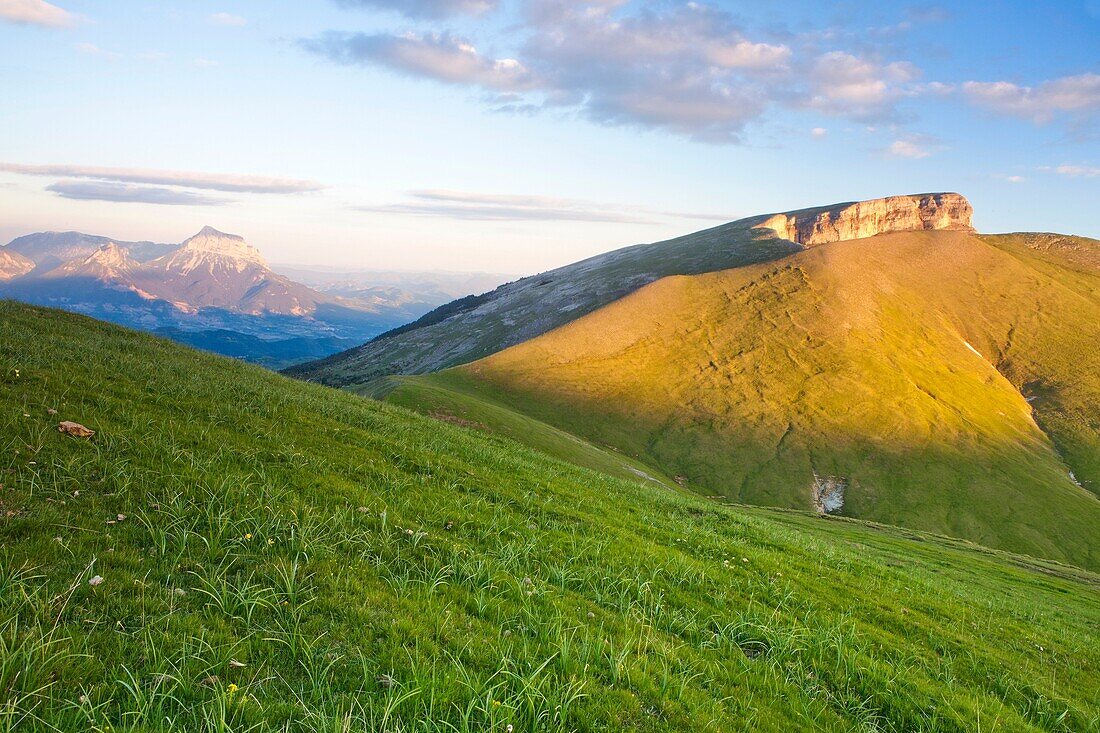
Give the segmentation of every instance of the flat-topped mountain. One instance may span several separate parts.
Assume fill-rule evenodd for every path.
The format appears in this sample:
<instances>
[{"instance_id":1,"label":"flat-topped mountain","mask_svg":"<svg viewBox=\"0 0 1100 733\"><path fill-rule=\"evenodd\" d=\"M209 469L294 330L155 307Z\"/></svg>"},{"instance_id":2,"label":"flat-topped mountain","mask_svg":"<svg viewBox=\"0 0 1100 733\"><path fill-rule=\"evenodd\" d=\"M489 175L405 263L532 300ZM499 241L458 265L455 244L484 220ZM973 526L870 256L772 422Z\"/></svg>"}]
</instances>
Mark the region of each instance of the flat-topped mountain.
<instances>
[{"instance_id":1,"label":"flat-topped mountain","mask_svg":"<svg viewBox=\"0 0 1100 733\"><path fill-rule=\"evenodd\" d=\"M610 471L678 479L685 487L745 503L814 510L928 530L1098 568L1095 528L1100 521L1100 280L1100 242L1061 235L982 236L973 231L971 205L957 193L895 197L754 217L678 240L626 249L512 284L466 304L458 302L356 350L293 371L427 412L486 427L572 459L569 435L624 456ZM480 359L430 375L371 379L388 371L436 371L485 350Z\"/></svg>"},{"instance_id":2,"label":"flat-topped mountain","mask_svg":"<svg viewBox=\"0 0 1100 733\"><path fill-rule=\"evenodd\" d=\"M815 510L941 533L1100 569L1100 354L1100 268L1068 253L1100 252L1098 241L1056 236L983 236L963 231L919 231L817 245L780 260L700 275L664 278L564 326L468 365L421 377L387 378L388 386L368 389L392 402L484 426L548 450L547 431L515 427L530 419L642 462L645 475L677 477L684 486L741 503Z\"/></svg>"},{"instance_id":3,"label":"flat-topped mountain","mask_svg":"<svg viewBox=\"0 0 1100 733\"><path fill-rule=\"evenodd\" d=\"M973 208L966 198L956 193L932 193L882 198L859 202L851 202L766 216L757 227L774 231L777 236L808 247L833 242L863 238L894 232L929 230L953 230L972 231Z\"/></svg>"},{"instance_id":4,"label":"flat-topped mountain","mask_svg":"<svg viewBox=\"0 0 1100 733\"><path fill-rule=\"evenodd\" d=\"M318 362L300 365L288 372L295 376L337 386L361 383L389 374L422 374L471 361L551 331L665 276L701 274L781 258L817 243L870 236L893 231L944 229L970 230L972 210L968 201L956 192L901 196L751 217L671 240L624 248L502 286L491 292L450 302L417 321L382 335L364 345Z\"/></svg>"}]
</instances>

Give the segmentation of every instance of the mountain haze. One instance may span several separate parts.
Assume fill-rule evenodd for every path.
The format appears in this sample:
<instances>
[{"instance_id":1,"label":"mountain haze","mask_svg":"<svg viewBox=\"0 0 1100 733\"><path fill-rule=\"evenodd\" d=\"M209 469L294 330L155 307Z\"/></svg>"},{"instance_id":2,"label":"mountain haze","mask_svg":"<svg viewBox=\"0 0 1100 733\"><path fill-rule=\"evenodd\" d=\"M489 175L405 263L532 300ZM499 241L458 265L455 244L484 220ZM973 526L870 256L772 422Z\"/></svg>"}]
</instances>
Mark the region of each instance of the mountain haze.
<instances>
[{"instance_id":1,"label":"mountain haze","mask_svg":"<svg viewBox=\"0 0 1100 733\"><path fill-rule=\"evenodd\" d=\"M199 347L277 367L330 354L416 318L449 297L433 291L421 294L395 288L373 289L364 284L361 292L321 292L276 272L267 263L260 251L240 237L207 227L178 245L125 241L75 232L47 232L20 237L0 249L0 295L34 303L56 306L156 332Z\"/></svg>"}]
</instances>

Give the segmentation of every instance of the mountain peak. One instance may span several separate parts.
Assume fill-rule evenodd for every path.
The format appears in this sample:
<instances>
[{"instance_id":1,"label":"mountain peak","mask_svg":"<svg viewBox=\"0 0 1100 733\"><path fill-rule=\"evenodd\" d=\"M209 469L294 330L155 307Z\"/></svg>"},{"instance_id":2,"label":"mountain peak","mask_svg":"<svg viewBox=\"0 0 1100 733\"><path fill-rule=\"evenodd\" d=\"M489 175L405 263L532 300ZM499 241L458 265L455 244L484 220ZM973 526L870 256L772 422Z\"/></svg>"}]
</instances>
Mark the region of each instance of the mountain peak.
<instances>
[{"instance_id":1,"label":"mountain peak","mask_svg":"<svg viewBox=\"0 0 1100 733\"><path fill-rule=\"evenodd\" d=\"M196 234L182 243L180 252L198 253L232 259L240 262L257 265L266 268L267 264L258 249L247 243L243 237L222 232L208 225Z\"/></svg>"},{"instance_id":2,"label":"mountain peak","mask_svg":"<svg viewBox=\"0 0 1100 733\"><path fill-rule=\"evenodd\" d=\"M84 260L84 264L91 264L96 263L109 266L117 266L122 265L129 266L136 263L130 258L127 250L116 243L112 241L106 243L101 246Z\"/></svg>"},{"instance_id":3,"label":"mountain peak","mask_svg":"<svg viewBox=\"0 0 1100 733\"><path fill-rule=\"evenodd\" d=\"M221 231L209 225L205 225L194 237L212 237L244 241L242 236L230 234Z\"/></svg>"},{"instance_id":4,"label":"mountain peak","mask_svg":"<svg viewBox=\"0 0 1100 733\"><path fill-rule=\"evenodd\" d=\"M761 218L754 228L772 229L780 237L808 247L832 242L863 238L893 232L929 230L954 230L973 231L972 223L973 209L968 200L960 194L952 192L941 192L888 197L856 202L849 202L770 215Z\"/></svg>"}]
</instances>

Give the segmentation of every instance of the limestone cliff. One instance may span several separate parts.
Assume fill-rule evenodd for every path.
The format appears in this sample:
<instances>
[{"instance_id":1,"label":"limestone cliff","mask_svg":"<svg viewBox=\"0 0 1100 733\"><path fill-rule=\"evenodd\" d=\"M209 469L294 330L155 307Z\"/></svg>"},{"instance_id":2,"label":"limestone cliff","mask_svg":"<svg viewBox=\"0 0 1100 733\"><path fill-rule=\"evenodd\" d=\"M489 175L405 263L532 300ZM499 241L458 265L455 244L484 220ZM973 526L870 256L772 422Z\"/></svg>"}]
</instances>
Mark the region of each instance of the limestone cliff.
<instances>
[{"instance_id":1,"label":"limestone cliff","mask_svg":"<svg viewBox=\"0 0 1100 733\"><path fill-rule=\"evenodd\" d=\"M779 238L786 239L808 247L831 242L863 238L891 232L923 230L972 230L973 209L965 197L956 193L931 193L903 196L897 196L858 202L852 202L765 216L755 227L774 230Z\"/></svg>"}]
</instances>

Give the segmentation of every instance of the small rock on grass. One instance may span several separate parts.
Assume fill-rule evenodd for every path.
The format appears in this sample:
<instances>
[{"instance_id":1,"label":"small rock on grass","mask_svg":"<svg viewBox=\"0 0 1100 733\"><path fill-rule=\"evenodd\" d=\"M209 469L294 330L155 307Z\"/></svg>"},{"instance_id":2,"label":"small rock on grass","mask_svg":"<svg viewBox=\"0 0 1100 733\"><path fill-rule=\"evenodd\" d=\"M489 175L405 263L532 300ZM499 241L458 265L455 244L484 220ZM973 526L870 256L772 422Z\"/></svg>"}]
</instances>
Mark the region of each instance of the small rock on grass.
<instances>
[{"instance_id":1,"label":"small rock on grass","mask_svg":"<svg viewBox=\"0 0 1100 733\"><path fill-rule=\"evenodd\" d=\"M62 421L58 427L58 432L80 438L91 438L96 432L83 425L72 421Z\"/></svg>"}]
</instances>

